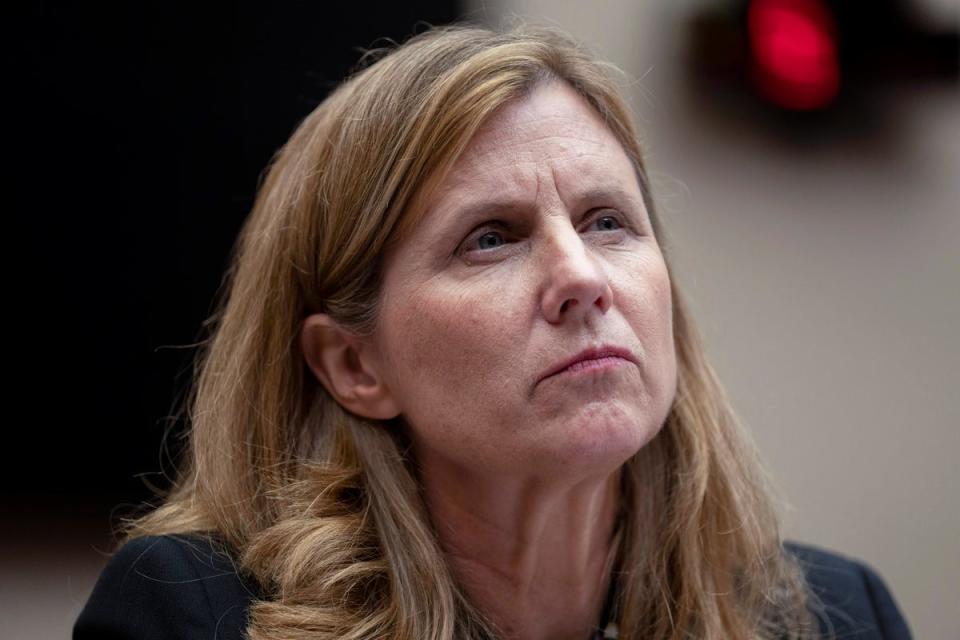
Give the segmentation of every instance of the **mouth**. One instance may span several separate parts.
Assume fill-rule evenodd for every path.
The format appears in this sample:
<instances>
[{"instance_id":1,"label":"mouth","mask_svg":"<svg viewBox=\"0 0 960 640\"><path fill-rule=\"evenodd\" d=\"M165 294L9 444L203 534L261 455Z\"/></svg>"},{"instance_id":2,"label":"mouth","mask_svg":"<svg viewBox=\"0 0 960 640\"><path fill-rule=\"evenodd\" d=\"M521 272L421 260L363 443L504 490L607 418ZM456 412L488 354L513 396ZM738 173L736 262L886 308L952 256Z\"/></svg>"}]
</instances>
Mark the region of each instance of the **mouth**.
<instances>
[{"instance_id":1,"label":"mouth","mask_svg":"<svg viewBox=\"0 0 960 640\"><path fill-rule=\"evenodd\" d=\"M621 364L625 361L636 364L636 357L627 349L611 345L604 345L587 349L558 363L547 371L541 378L542 381L561 373L601 369Z\"/></svg>"}]
</instances>

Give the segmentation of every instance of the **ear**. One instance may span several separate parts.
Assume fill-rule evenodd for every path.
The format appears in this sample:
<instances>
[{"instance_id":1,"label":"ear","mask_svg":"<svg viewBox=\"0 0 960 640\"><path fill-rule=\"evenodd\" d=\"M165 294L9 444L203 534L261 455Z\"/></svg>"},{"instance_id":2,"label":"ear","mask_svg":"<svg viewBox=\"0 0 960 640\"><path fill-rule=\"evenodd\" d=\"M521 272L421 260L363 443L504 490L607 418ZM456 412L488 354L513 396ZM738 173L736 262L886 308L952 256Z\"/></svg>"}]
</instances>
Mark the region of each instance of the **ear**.
<instances>
[{"instance_id":1,"label":"ear","mask_svg":"<svg viewBox=\"0 0 960 640\"><path fill-rule=\"evenodd\" d=\"M370 343L343 329L326 314L316 312L305 319L301 335L301 346L307 365L335 400L346 409L360 416L384 420L396 417L400 411L391 391L381 377L377 360L374 356Z\"/></svg>"}]
</instances>

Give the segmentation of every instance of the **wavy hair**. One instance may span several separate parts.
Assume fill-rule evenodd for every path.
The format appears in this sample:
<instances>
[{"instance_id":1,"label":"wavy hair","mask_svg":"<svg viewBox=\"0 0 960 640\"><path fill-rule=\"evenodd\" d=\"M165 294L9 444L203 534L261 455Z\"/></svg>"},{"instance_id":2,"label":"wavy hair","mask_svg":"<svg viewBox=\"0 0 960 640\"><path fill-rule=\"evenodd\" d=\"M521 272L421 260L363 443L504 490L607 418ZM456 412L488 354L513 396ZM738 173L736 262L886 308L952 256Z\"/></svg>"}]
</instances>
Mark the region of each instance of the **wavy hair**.
<instances>
[{"instance_id":1,"label":"wavy hair","mask_svg":"<svg viewBox=\"0 0 960 640\"><path fill-rule=\"evenodd\" d=\"M178 476L159 508L127 523L126 536L205 532L223 543L263 588L263 597L250 606L248 634L252 640L308 638L430 640L497 638L496 631L458 586L431 527L403 428L347 413L307 369L298 340L305 316L322 310L347 329L364 335L376 327L383 254L417 225L419 212L410 203L427 180L449 168L481 125L501 106L548 80L566 82L598 111L633 163L657 237L662 237L634 123L613 69L557 30L522 27L503 33L456 25L431 29L390 50L367 54L364 65L309 114L274 158L236 244L218 303L195 362L193 385L183 407L189 422L189 438ZM622 505L613 560L619 589L612 615L623 639L810 637L816 632L801 571L783 548L773 494L752 443L740 427L711 367L679 290L671 283L678 380L675 399L660 433L626 463L621 475Z\"/></svg>"}]
</instances>

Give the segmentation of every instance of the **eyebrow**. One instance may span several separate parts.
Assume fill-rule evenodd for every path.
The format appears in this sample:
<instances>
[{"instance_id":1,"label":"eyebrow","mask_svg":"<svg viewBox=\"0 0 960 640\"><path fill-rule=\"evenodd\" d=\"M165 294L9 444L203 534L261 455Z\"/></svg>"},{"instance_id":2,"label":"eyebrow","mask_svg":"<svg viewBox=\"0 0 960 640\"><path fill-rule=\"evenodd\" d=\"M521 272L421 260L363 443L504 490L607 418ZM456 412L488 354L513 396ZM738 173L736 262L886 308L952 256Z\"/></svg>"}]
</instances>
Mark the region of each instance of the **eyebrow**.
<instances>
[{"instance_id":1,"label":"eyebrow","mask_svg":"<svg viewBox=\"0 0 960 640\"><path fill-rule=\"evenodd\" d=\"M505 213L512 212L525 208L530 204L526 201L509 199L501 200L496 199L473 202L457 208L448 225L453 226L459 226L464 221L471 222L484 220ZM586 203L594 203L606 200L626 201L645 210L645 206L642 199L636 197L631 193L617 184L591 187L577 193L573 200L575 209Z\"/></svg>"},{"instance_id":2,"label":"eyebrow","mask_svg":"<svg viewBox=\"0 0 960 640\"><path fill-rule=\"evenodd\" d=\"M494 217L504 213L513 212L522 209L527 206L527 203L521 200L496 200L492 201L482 201L471 203L465 206L456 209L451 224L459 224L463 221L479 221Z\"/></svg>"},{"instance_id":3,"label":"eyebrow","mask_svg":"<svg viewBox=\"0 0 960 640\"><path fill-rule=\"evenodd\" d=\"M593 187L587 189L577 194L576 201L580 203L601 201L607 199L625 200L635 204L643 204L642 193L639 200L630 192L618 184L612 184Z\"/></svg>"}]
</instances>

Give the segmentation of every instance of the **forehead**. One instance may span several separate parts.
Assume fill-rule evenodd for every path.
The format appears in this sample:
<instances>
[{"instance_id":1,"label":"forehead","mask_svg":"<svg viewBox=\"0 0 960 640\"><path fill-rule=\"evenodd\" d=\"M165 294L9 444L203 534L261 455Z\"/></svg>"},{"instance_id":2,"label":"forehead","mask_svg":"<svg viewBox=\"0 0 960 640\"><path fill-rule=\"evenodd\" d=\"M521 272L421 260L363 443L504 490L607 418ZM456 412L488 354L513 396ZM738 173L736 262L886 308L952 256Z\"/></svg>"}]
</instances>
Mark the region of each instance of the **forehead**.
<instances>
[{"instance_id":1,"label":"forehead","mask_svg":"<svg viewBox=\"0 0 960 640\"><path fill-rule=\"evenodd\" d=\"M568 189L581 186L593 190L607 187L620 189L639 188L632 164L619 142L594 108L572 88L560 81L552 81L538 86L525 96L504 105L490 117L469 142L461 155L446 172L435 177L423 195L428 215L442 202L466 198L504 196L528 192L545 172Z\"/></svg>"}]
</instances>

